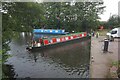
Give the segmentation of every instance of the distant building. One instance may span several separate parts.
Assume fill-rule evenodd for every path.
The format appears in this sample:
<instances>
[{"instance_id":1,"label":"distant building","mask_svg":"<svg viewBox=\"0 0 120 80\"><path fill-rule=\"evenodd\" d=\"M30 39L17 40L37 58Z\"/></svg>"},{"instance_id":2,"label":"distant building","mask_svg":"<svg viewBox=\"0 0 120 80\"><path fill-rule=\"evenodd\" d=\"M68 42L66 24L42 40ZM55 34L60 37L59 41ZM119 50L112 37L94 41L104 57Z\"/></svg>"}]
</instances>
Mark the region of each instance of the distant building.
<instances>
[{"instance_id":1,"label":"distant building","mask_svg":"<svg viewBox=\"0 0 120 80\"><path fill-rule=\"evenodd\" d=\"M120 0L118 3L118 14L120 17Z\"/></svg>"}]
</instances>

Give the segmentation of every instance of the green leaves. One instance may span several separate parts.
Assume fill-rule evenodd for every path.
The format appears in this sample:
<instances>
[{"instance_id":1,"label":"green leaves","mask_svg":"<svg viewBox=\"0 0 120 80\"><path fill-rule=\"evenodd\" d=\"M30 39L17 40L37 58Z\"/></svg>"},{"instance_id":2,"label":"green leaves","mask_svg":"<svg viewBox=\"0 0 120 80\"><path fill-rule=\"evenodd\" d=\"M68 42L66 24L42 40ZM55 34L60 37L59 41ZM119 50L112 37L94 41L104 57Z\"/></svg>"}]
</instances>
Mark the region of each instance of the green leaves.
<instances>
[{"instance_id":1,"label":"green leaves","mask_svg":"<svg viewBox=\"0 0 120 80\"><path fill-rule=\"evenodd\" d=\"M40 23L39 24L43 23L39 20L45 19L44 16L44 10L42 6L40 5L42 4L34 3L35 2L31 3L33 2L26 3L28 2L24 3L26 2L21 2L17 3L19 2L16 2L12 3L3 3L3 9L4 9L8 10L7 14L2 14L4 15L3 18L3 27L11 27L16 31L31 31L32 28L35 24L35 26L39 26L39 27L43 25L36 25L36 24ZM9 25L6 26L6 21Z\"/></svg>"},{"instance_id":2,"label":"green leaves","mask_svg":"<svg viewBox=\"0 0 120 80\"><path fill-rule=\"evenodd\" d=\"M63 27L67 30L69 31L74 30L79 31L83 31L83 29L84 27L86 31L86 28L90 29L91 28L96 28L98 24L98 19L97 21L98 17L99 19L98 14L100 14L105 10L103 10L104 8L103 3L95 2L76 2L74 6L73 4L71 7L71 3L63 2L61 3L43 3L44 5L46 14L44 15L46 16L48 21L47 25L50 26L50 25L54 26L51 28L56 28L57 23L56 22L56 16L59 15L60 17L61 24L61 28Z\"/></svg>"},{"instance_id":3,"label":"green leaves","mask_svg":"<svg viewBox=\"0 0 120 80\"><path fill-rule=\"evenodd\" d=\"M120 27L120 17L117 15L112 15L107 22L101 22L100 24L104 26L105 28L109 29L113 28Z\"/></svg>"},{"instance_id":4,"label":"green leaves","mask_svg":"<svg viewBox=\"0 0 120 80\"><path fill-rule=\"evenodd\" d=\"M113 15L113 17L112 15L108 21L109 26L114 27L120 27L120 17L116 15Z\"/></svg>"}]
</instances>

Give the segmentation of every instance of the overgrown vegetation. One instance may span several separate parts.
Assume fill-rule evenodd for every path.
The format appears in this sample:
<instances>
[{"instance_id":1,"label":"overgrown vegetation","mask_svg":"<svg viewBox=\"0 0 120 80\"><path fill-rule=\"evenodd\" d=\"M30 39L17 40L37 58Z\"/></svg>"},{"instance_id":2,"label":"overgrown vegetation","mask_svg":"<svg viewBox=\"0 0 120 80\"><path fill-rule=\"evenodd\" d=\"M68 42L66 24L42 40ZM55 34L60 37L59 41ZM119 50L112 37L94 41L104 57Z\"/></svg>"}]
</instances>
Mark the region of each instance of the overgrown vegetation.
<instances>
[{"instance_id":1,"label":"overgrown vegetation","mask_svg":"<svg viewBox=\"0 0 120 80\"><path fill-rule=\"evenodd\" d=\"M120 78L120 60L118 61L112 61L110 64L109 70L107 76L107 78Z\"/></svg>"}]
</instances>

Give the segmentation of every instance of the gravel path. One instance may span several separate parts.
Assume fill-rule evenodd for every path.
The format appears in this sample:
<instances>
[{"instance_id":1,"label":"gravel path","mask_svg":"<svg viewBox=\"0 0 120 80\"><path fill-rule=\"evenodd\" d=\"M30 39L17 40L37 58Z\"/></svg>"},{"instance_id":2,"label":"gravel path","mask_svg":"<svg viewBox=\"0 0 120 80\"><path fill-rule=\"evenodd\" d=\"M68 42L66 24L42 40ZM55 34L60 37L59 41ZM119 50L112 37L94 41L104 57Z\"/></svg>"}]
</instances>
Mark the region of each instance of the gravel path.
<instances>
[{"instance_id":1,"label":"gravel path","mask_svg":"<svg viewBox=\"0 0 120 80\"><path fill-rule=\"evenodd\" d=\"M101 36L98 38L92 37L91 40L92 38L91 43L91 57L94 57L92 58L94 59L91 58L91 59L90 74L91 78L106 78L107 75L109 70L110 63L113 61L118 61L118 43L120 43L120 38L119 40L117 39L116 38L114 42L109 42L108 52L107 53L103 53L103 51L102 51L104 47L104 40L105 36Z\"/></svg>"}]
</instances>

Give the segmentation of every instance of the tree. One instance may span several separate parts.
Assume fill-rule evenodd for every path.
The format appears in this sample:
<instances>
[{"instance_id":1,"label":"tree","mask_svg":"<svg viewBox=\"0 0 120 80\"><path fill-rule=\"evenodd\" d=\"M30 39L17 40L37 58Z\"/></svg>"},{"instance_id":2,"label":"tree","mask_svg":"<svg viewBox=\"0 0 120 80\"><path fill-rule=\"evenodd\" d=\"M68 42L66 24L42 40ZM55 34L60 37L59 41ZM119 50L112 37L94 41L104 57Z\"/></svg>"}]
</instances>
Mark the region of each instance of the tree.
<instances>
[{"instance_id":1,"label":"tree","mask_svg":"<svg viewBox=\"0 0 120 80\"><path fill-rule=\"evenodd\" d=\"M111 28L120 27L120 17L117 15L112 15L107 22L108 28Z\"/></svg>"},{"instance_id":2,"label":"tree","mask_svg":"<svg viewBox=\"0 0 120 80\"><path fill-rule=\"evenodd\" d=\"M76 2L73 4L70 3L72 2L62 2L56 3L52 2L54 3L43 3L44 5L46 14L45 15L48 21L47 26L48 24L48 28L56 28L56 16L59 15L60 17L61 24L61 28L64 28L69 31L73 30L80 31L86 31L86 29L90 30L92 28L97 28L97 27L99 23L98 18L99 20L98 14L102 14L103 13L103 9L106 7L103 6L103 2Z\"/></svg>"},{"instance_id":3,"label":"tree","mask_svg":"<svg viewBox=\"0 0 120 80\"><path fill-rule=\"evenodd\" d=\"M16 31L24 31L28 30L28 31L30 30L31 32L31 28L34 26L41 27L43 23L43 22L45 19L43 15L44 15L44 10L42 6L43 5L41 5L37 3L30 3L32 2L26 3L22 2L18 3L17 2L15 3L3 3L3 9L6 10L7 10L7 14L3 14L3 20L4 18L3 22L3 26L7 26L4 24L4 20L6 22L5 20L8 20L8 23L12 25L8 25L11 27L13 26L14 29L16 29ZM5 19L4 16L7 16ZM7 18L9 19L6 19ZM14 28L15 27L17 28Z\"/></svg>"},{"instance_id":4,"label":"tree","mask_svg":"<svg viewBox=\"0 0 120 80\"><path fill-rule=\"evenodd\" d=\"M37 3L28 3L18 2L20 3L14 2L3 2L2 5L2 12L1 10L2 14L2 61L3 63L1 64L5 64L4 63L9 56L7 53L8 50L10 50L10 47L8 46L11 41L11 40L15 33L15 31L18 32L23 32L21 31L29 32L33 30L31 29L35 26L41 28L43 23L45 22L45 17L43 16L44 14L44 10L42 6L42 3L41 5ZM4 75L4 72L3 73Z\"/></svg>"}]
</instances>

